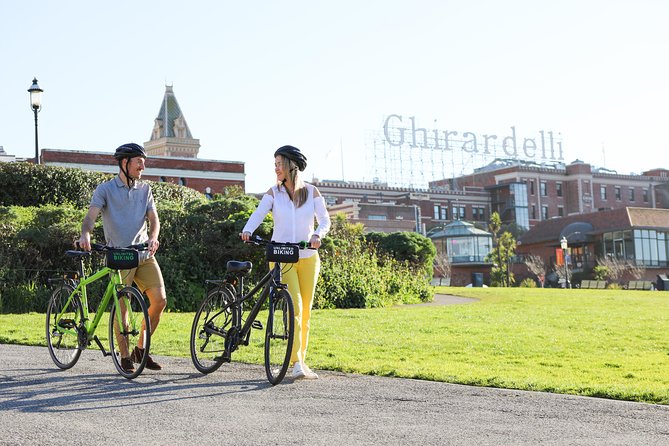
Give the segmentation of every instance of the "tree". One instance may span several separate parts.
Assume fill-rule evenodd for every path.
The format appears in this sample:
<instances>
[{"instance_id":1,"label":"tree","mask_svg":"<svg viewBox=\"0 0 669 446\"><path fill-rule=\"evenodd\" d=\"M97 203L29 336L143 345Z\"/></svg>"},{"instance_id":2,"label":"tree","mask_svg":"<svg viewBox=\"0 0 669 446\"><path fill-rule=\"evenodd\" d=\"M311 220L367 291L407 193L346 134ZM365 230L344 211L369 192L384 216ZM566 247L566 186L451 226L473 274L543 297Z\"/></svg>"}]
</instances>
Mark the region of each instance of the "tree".
<instances>
[{"instance_id":1,"label":"tree","mask_svg":"<svg viewBox=\"0 0 669 446\"><path fill-rule=\"evenodd\" d=\"M546 268L543 259L539 256L530 254L526 256L524 262L530 273L534 274L540 282L542 288L544 287L545 277Z\"/></svg>"},{"instance_id":2,"label":"tree","mask_svg":"<svg viewBox=\"0 0 669 446\"><path fill-rule=\"evenodd\" d=\"M617 283L621 278L625 272L627 268L627 262L620 260L613 256L604 256L597 259L598 266L606 267L607 272L606 277L612 281Z\"/></svg>"},{"instance_id":3,"label":"tree","mask_svg":"<svg viewBox=\"0 0 669 446\"><path fill-rule=\"evenodd\" d=\"M435 257L434 264L434 268L438 275L443 278L451 278L451 263L449 258L446 253L437 253Z\"/></svg>"},{"instance_id":4,"label":"tree","mask_svg":"<svg viewBox=\"0 0 669 446\"><path fill-rule=\"evenodd\" d=\"M515 253L516 241L510 232L502 231L502 226L501 219L498 213L494 212L491 216L488 227L493 236L493 248L486 258L486 260L494 264L491 270L491 285L509 287L515 282L514 274L510 271L510 262Z\"/></svg>"},{"instance_id":5,"label":"tree","mask_svg":"<svg viewBox=\"0 0 669 446\"><path fill-rule=\"evenodd\" d=\"M436 249L433 242L428 238L420 234L413 232L399 231L386 234L372 233L364 235L367 241L375 243L380 251L387 254L396 260L402 262L406 261L415 266L424 270L429 277L432 277L434 260L436 253Z\"/></svg>"}]
</instances>

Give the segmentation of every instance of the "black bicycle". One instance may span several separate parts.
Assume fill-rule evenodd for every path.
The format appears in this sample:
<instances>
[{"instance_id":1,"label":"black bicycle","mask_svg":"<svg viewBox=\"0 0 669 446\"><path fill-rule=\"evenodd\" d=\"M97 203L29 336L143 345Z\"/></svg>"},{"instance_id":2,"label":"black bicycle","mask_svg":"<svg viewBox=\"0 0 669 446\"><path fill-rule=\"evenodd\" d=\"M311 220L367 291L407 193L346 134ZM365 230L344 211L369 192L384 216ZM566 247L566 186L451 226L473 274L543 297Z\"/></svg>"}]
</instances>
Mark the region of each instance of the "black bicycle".
<instances>
[{"instance_id":1,"label":"black bicycle","mask_svg":"<svg viewBox=\"0 0 669 446\"><path fill-rule=\"evenodd\" d=\"M298 262L300 248L307 248L307 243L286 243L270 242L256 236L245 243L266 247L266 259L275 264L272 268L248 294L243 294L244 278L252 269L252 262L227 261L226 276L224 280L208 280L206 284L215 287L207 292L204 300L195 315L191 330L190 345L191 357L196 368L203 373L210 373L216 370L225 362L230 362L232 353L241 345L248 345L251 329L263 329L263 325L257 318L267 301L268 318L265 328L264 362L268 381L274 385L280 383L286 374L290 362L294 333L294 310L292 300L286 284L281 283L281 272L282 264ZM260 292L260 296L245 318L244 306Z\"/></svg>"}]
</instances>

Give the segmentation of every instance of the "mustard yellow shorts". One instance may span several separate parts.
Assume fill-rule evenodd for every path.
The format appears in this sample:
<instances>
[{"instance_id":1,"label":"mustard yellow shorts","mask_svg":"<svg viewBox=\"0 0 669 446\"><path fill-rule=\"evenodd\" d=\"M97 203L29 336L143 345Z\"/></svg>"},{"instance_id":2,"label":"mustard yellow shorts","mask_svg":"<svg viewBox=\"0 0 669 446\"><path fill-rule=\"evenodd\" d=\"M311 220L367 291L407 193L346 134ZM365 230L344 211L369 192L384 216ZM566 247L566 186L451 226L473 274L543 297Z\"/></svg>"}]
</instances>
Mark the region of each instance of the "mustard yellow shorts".
<instances>
[{"instance_id":1,"label":"mustard yellow shorts","mask_svg":"<svg viewBox=\"0 0 669 446\"><path fill-rule=\"evenodd\" d=\"M151 257L145 260L141 260L138 267L130 270L125 270L121 271L121 275L123 278L126 285L131 285L133 281L134 281L141 292L143 293L148 289L164 287L164 282L160 267L155 257Z\"/></svg>"}]
</instances>

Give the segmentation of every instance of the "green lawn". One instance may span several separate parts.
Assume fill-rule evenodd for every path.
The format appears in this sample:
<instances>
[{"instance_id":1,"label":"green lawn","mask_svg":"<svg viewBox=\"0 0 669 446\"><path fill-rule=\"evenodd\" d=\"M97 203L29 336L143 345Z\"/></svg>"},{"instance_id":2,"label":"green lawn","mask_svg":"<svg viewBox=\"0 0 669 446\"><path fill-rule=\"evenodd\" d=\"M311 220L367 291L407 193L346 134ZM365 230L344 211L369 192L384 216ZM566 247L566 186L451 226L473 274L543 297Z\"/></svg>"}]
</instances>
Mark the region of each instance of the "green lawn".
<instances>
[{"instance_id":1,"label":"green lawn","mask_svg":"<svg viewBox=\"0 0 669 446\"><path fill-rule=\"evenodd\" d=\"M478 288L442 288L439 292L479 298L477 303L445 306L412 306L365 310L320 310L313 313L308 363L314 368L377 375L424 379L474 385L552 392L669 404L669 292L613 290L573 290ZM189 356L188 341L193 313L167 313L152 341L152 352L159 355ZM0 315L0 342L45 345L43 314ZM243 347L233 354L233 361L262 362L262 332L255 332L250 347ZM104 327L99 337L107 339Z\"/></svg>"}]
</instances>

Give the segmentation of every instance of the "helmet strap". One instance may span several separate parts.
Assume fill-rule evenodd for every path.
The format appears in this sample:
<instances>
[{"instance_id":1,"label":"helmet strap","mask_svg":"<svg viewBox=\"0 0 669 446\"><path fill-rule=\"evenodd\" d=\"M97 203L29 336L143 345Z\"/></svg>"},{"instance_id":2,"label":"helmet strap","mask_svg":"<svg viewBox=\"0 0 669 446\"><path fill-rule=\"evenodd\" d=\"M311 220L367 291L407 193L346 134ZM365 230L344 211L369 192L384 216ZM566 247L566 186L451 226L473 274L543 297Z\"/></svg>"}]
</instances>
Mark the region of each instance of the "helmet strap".
<instances>
[{"instance_id":1,"label":"helmet strap","mask_svg":"<svg viewBox=\"0 0 669 446\"><path fill-rule=\"evenodd\" d=\"M125 167L125 169L123 165L123 159L119 161L119 165L123 174L124 174L128 186L131 190L134 187L136 180L136 179L130 176L128 170L127 165L130 161L133 158L123 158L126 160Z\"/></svg>"}]
</instances>

